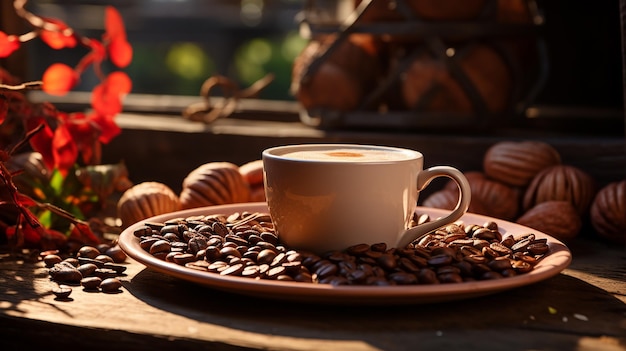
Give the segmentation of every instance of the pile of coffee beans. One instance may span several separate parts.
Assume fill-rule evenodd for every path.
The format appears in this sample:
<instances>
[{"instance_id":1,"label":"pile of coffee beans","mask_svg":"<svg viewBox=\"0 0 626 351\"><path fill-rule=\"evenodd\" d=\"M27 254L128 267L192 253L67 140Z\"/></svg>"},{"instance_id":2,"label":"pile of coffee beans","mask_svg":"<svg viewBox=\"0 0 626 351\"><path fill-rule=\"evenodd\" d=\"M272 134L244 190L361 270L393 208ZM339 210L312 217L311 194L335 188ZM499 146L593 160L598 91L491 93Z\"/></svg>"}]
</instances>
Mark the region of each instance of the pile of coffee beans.
<instances>
[{"instance_id":1,"label":"pile of coffee beans","mask_svg":"<svg viewBox=\"0 0 626 351\"><path fill-rule=\"evenodd\" d=\"M93 292L98 291L109 293L116 293L121 291L122 284L118 277L123 275L127 267L122 264L126 259L126 255L119 246L103 244L98 247L88 246L82 246L75 255L69 255L68 257L62 258L57 250L42 252L40 256L48 270L51 279L58 284L52 291L58 299L67 299L72 291L71 286L81 285L84 290Z\"/></svg>"},{"instance_id":2,"label":"pile of coffee beans","mask_svg":"<svg viewBox=\"0 0 626 351\"><path fill-rule=\"evenodd\" d=\"M275 232L269 214L244 212L230 215L211 215L172 219L162 223L145 223L133 232L143 249L158 258L179 265L224 276L229 276L338 285L398 285L456 283L478 280L500 279L530 272L541 258L550 251L546 239L537 239L533 233L503 236L494 221L482 225L455 223L430 233L404 248L389 248L384 244L358 244L341 251L328 252L322 255L291 249L282 244ZM413 225L431 220L427 215L415 215Z\"/></svg>"}]
</instances>

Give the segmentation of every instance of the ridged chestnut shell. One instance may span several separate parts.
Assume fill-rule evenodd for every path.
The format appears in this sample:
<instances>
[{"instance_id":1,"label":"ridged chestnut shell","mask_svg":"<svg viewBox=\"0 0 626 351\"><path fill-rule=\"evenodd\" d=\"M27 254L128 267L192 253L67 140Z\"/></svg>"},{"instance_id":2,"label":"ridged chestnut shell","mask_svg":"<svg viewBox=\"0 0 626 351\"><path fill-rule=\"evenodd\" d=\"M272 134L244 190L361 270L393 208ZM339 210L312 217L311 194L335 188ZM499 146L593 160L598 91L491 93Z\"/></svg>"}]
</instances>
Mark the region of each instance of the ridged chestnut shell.
<instances>
[{"instance_id":1,"label":"ridged chestnut shell","mask_svg":"<svg viewBox=\"0 0 626 351\"><path fill-rule=\"evenodd\" d=\"M351 34L336 46L330 54L317 61L319 54L324 52L337 40L337 36L332 35L319 40L312 40L299 55L295 60L292 69L292 78L291 91L304 108L308 110L325 109L345 112L356 109L365 95L375 88L380 74L380 68L379 41L375 36L367 34ZM304 76L311 66L319 62L314 72L307 77Z\"/></svg>"},{"instance_id":2,"label":"ridged chestnut shell","mask_svg":"<svg viewBox=\"0 0 626 351\"><path fill-rule=\"evenodd\" d=\"M464 173L470 185L471 191L471 202L480 202L484 207L485 215L506 220L512 220L516 218L519 212L520 202L520 193L518 189L512 187L497 181L489 179L481 172L473 171ZM455 191L459 191L455 181L451 181L446 184L445 188Z\"/></svg>"},{"instance_id":3,"label":"ridged chestnut shell","mask_svg":"<svg viewBox=\"0 0 626 351\"><path fill-rule=\"evenodd\" d=\"M447 189L443 189L433 193L429 196L423 201L422 206L433 208L452 210L455 208L458 202L458 191ZM488 215L488 211L486 206L482 202L480 199L473 199L472 197L468 208L468 212L485 215Z\"/></svg>"},{"instance_id":4,"label":"ridged chestnut shell","mask_svg":"<svg viewBox=\"0 0 626 351\"><path fill-rule=\"evenodd\" d=\"M523 187L528 185L537 174L546 168L561 163L560 153L549 144L539 141L503 141L495 144L490 147L485 154L483 161L483 168L486 175L490 178L512 186Z\"/></svg>"},{"instance_id":5,"label":"ridged chestnut shell","mask_svg":"<svg viewBox=\"0 0 626 351\"><path fill-rule=\"evenodd\" d=\"M263 175L263 161L259 159L242 164L239 168L239 171L250 186L253 186L261 184L262 185L264 180Z\"/></svg>"},{"instance_id":6,"label":"ridged chestnut shell","mask_svg":"<svg viewBox=\"0 0 626 351\"><path fill-rule=\"evenodd\" d=\"M568 165L557 165L545 169L535 176L525 192L523 202L524 209L527 210L540 203L548 201L568 201L575 207L580 215L583 215L588 209L595 195L595 183L592 177L584 171L576 167Z\"/></svg>"},{"instance_id":7,"label":"ridged chestnut shell","mask_svg":"<svg viewBox=\"0 0 626 351\"><path fill-rule=\"evenodd\" d=\"M598 191L591 205L590 214L591 222L598 235L612 242L620 244L626 244L626 180L609 183Z\"/></svg>"},{"instance_id":8,"label":"ridged chestnut shell","mask_svg":"<svg viewBox=\"0 0 626 351\"><path fill-rule=\"evenodd\" d=\"M185 209L225 204L248 202L250 198L250 187L240 172L238 166L229 162L211 162L202 165L190 172L183 181L180 197L181 207Z\"/></svg>"},{"instance_id":9,"label":"ridged chestnut shell","mask_svg":"<svg viewBox=\"0 0 626 351\"><path fill-rule=\"evenodd\" d=\"M150 217L175 211L180 210L180 203L177 194L170 188L166 185L158 182L144 182L133 186L123 193L117 204L117 210L118 216L121 220L124 227L127 227L132 224Z\"/></svg>"},{"instance_id":10,"label":"ridged chestnut shell","mask_svg":"<svg viewBox=\"0 0 626 351\"><path fill-rule=\"evenodd\" d=\"M429 53L425 53L415 58L408 68L402 73L402 94L406 107L410 109L416 108L420 110L451 113L469 115L476 112L473 95L467 91L464 84L450 69L447 61ZM508 108L511 101L512 84L512 74L503 57L494 49L486 45L477 45L467 48L467 53L457 59L459 68L463 73L476 95L481 98L489 112L502 112Z\"/></svg>"},{"instance_id":11,"label":"ridged chestnut shell","mask_svg":"<svg viewBox=\"0 0 626 351\"><path fill-rule=\"evenodd\" d=\"M554 237L559 240L567 241L574 239L579 233L582 227L582 220L575 207L569 201L547 201L538 204L530 209L517 219L517 223L537 230Z\"/></svg>"}]
</instances>

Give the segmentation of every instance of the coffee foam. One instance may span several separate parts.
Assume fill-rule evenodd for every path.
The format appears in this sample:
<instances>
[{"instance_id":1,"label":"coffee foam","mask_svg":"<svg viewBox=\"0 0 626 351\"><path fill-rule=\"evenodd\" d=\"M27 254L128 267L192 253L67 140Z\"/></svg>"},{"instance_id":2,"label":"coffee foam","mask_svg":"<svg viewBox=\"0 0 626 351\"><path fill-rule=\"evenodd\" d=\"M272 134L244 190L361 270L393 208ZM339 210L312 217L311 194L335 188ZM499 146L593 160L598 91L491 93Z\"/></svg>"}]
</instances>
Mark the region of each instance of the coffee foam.
<instances>
[{"instance_id":1,"label":"coffee foam","mask_svg":"<svg viewBox=\"0 0 626 351\"><path fill-rule=\"evenodd\" d=\"M369 162L392 161L407 159L410 158L405 154L400 152L383 150L346 148L340 148L336 149L312 150L297 151L284 154L281 156L283 157L291 159L315 161L328 161L351 162Z\"/></svg>"}]
</instances>

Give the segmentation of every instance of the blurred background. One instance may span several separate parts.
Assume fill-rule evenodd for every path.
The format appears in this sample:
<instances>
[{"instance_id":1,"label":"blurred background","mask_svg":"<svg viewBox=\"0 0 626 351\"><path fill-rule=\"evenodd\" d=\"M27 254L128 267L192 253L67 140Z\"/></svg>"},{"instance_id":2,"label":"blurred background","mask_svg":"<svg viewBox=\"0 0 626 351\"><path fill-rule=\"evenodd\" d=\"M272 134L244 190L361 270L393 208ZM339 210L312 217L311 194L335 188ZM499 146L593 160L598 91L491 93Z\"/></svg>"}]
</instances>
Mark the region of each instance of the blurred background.
<instances>
[{"instance_id":1,"label":"blurred background","mask_svg":"<svg viewBox=\"0 0 626 351\"><path fill-rule=\"evenodd\" d=\"M102 14L104 5L113 5L121 11L135 55L132 64L127 70L133 81L133 94L152 94L197 95L203 81L210 75L221 74L236 80L245 87L271 71L276 75L275 81L260 95L263 99L293 100L289 87L293 60L307 43L298 32L298 15L310 1L300 0L113 0L106 1L84 0L40 0L30 2L27 7L38 14L61 19L81 33L98 36L102 33ZM543 88L533 103L563 108L570 116L583 114L592 115L601 120L621 117L623 108L619 0L544 0L537 3L545 19L540 32L547 44L549 63L549 74ZM37 41L28 44L29 53L24 73L27 79L38 79L49 64L56 61L75 62L84 54L78 48L74 54L69 50L54 51ZM77 90L89 91L95 82L86 75Z\"/></svg>"}]
</instances>

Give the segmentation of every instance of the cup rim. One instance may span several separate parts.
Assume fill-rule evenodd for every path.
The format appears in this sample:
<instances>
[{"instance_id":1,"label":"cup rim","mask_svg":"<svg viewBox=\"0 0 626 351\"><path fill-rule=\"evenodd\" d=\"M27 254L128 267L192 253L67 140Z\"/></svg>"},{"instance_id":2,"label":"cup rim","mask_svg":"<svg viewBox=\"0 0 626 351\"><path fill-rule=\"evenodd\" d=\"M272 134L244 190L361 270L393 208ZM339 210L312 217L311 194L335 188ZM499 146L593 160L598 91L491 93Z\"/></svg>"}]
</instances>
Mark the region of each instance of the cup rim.
<instances>
[{"instance_id":1,"label":"cup rim","mask_svg":"<svg viewBox=\"0 0 626 351\"><path fill-rule=\"evenodd\" d=\"M364 150L377 150L398 152L407 156L406 158L393 160L379 160L352 162L349 164L368 164L391 163L395 163L419 160L423 158L423 154L418 151L401 147L367 144L341 143L312 143L310 144L305 143L301 144L290 144L271 147L262 151L262 158L269 158L293 162L312 163L346 163L345 161L337 160L310 160L285 157L283 155L290 152L310 150L314 149L318 150L342 148L352 148Z\"/></svg>"}]
</instances>

